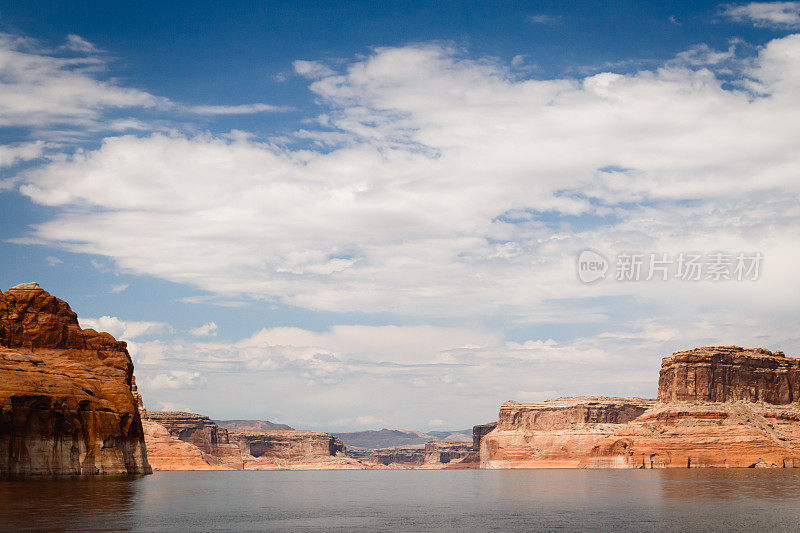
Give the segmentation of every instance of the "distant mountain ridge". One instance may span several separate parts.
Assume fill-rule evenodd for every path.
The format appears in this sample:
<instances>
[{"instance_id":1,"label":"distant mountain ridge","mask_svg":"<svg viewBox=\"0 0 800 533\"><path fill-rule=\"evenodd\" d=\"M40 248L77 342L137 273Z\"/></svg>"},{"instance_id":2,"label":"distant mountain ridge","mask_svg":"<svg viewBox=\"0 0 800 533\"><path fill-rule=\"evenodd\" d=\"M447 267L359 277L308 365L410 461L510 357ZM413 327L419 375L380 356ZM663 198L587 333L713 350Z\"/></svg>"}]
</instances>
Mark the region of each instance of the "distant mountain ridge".
<instances>
[{"instance_id":1,"label":"distant mountain ridge","mask_svg":"<svg viewBox=\"0 0 800 533\"><path fill-rule=\"evenodd\" d=\"M371 430L355 432L331 433L343 442L346 446L370 449L388 448L390 447L423 445L433 440L444 440L452 442L472 442L472 430L446 431L436 431L427 433L411 430L392 430L384 428L380 430Z\"/></svg>"},{"instance_id":2,"label":"distant mountain ridge","mask_svg":"<svg viewBox=\"0 0 800 533\"><path fill-rule=\"evenodd\" d=\"M285 424L275 423L265 420L215 420L214 422L220 427L233 431L255 431L278 430L294 430L294 428Z\"/></svg>"}]
</instances>

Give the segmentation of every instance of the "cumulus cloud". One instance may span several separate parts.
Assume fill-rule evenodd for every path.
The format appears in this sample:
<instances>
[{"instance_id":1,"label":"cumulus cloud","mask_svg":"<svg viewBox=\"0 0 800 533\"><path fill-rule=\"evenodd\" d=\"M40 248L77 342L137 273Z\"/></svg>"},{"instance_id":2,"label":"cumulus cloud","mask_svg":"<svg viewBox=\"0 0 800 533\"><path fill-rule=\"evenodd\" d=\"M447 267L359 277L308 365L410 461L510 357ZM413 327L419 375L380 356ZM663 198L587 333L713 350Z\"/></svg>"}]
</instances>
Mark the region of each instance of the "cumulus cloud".
<instances>
[{"instance_id":1,"label":"cumulus cloud","mask_svg":"<svg viewBox=\"0 0 800 533\"><path fill-rule=\"evenodd\" d=\"M796 28L800 27L800 2L792 1L790 2L752 2L740 5L726 5L723 13L724 15L738 21L744 21L753 23L758 26L766 26L790 28Z\"/></svg>"},{"instance_id":2,"label":"cumulus cloud","mask_svg":"<svg viewBox=\"0 0 800 533\"><path fill-rule=\"evenodd\" d=\"M79 318L79 322L82 328L90 328L102 332L107 332L116 338L121 340L134 339L142 336L165 332L167 328L166 324L160 322L138 321L130 321L122 320L116 317L108 316L102 316L98 318Z\"/></svg>"},{"instance_id":3,"label":"cumulus cloud","mask_svg":"<svg viewBox=\"0 0 800 533\"><path fill-rule=\"evenodd\" d=\"M217 324L213 321L204 324L196 328L191 329L189 332L191 335L200 337L207 336L217 336Z\"/></svg>"},{"instance_id":4,"label":"cumulus cloud","mask_svg":"<svg viewBox=\"0 0 800 533\"><path fill-rule=\"evenodd\" d=\"M257 417L280 405L281 417L294 425L329 430L371 426L419 428L423 421L439 419L446 411L448 427L463 427L496 417L499 406L504 400L540 401L561 396L582 394L655 396L660 358L676 350L705 345L733 344L785 349L790 355L798 352L800 345L792 318L780 317L767 330L762 319L744 312L694 314L689 324L681 318L638 318L611 331L564 340L504 340L492 334L475 335L467 345L463 332L457 328L398 326L396 335L387 335L384 326L362 326L342 332L342 325L321 333L289 327L263 331L236 342L186 342L176 339L130 345L144 397L150 401L182 401L198 411L220 417L242 416L242 408ZM212 397L194 393L191 386L201 383L218 393ZM365 418L364 405L380 415L380 420ZM394 346L395 339L405 337L402 349ZM172 377L173 368L181 368L184 374ZM379 344L373 340L386 335L386 342ZM242 406L241 397L249 398L248 406ZM403 355L404 350L414 352L414 356Z\"/></svg>"},{"instance_id":5,"label":"cumulus cloud","mask_svg":"<svg viewBox=\"0 0 800 533\"><path fill-rule=\"evenodd\" d=\"M295 138L314 141L322 149L293 149L291 143L260 142L246 135L145 134L108 137L99 147L56 158L19 176L19 191L58 213L15 242L36 243L109 258L115 268L198 287L208 292L185 302L242 305L250 298L336 312L376 312L401 325L340 324L323 330L270 326L236 342L162 339L129 344L144 391L160 402L172 396L202 412L232 418L268 405L284 405L283 419L314 428L345 415L354 427L368 404L393 427L410 427L460 407L446 422L458 428L493 418L501 401L573 394L654 395L659 358L676 349L720 343L777 348L796 353L800 254L800 140L795 133L800 117L800 35L768 42L751 57L737 57L737 47L719 50L700 45L654 68L625 73L610 71L577 78L525 79L516 67L491 58L470 58L451 46L421 45L379 49L341 65L295 62L295 72L306 77L323 110L313 127L298 132ZM586 287L575 278L575 258L586 247L612 256L618 252L759 251L765 258L762 279L752 283L604 282ZM565 334L566 325L591 324L579 334ZM204 384L221 393L212 400L197 390ZM125 336L128 327L103 316L111 326ZM242 407L242 393L255 401Z\"/></svg>"},{"instance_id":6,"label":"cumulus cloud","mask_svg":"<svg viewBox=\"0 0 800 533\"><path fill-rule=\"evenodd\" d=\"M797 276L786 277L777 261L792 260L798 222L797 137L791 133L800 116L799 35L771 41L754 56L738 63L742 77L735 85L712 70L716 63L736 61L734 51L698 47L656 69L626 74L606 72L579 79L519 79L498 61L466 58L450 47L425 45L381 49L348 65L342 74L303 64L302 72L317 72L310 86L327 108L319 124L338 135L330 150L295 150L242 136L178 135L108 137L97 150L82 152L26 173L20 191L41 204L68 208L20 242L36 242L113 258L119 268L196 286L222 297L258 296L301 307L339 311L379 311L421 316L487 316L499 313L516 321L603 321L597 310L567 304L574 299L625 295L657 301L686 300L700 306L714 295L784 301ZM590 292L574 280L574 257L582 248L676 252L689 248L710 252L723 246L733 252L760 250L779 268L766 269L756 292L741 284L729 287L604 284Z\"/></svg>"},{"instance_id":7,"label":"cumulus cloud","mask_svg":"<svg viewBox=\"0 0 800 533\"><path fill-rule=\"evenodd\" d=\"M147 380L147 385L152 388L157 389L202 389L206 388L207 380L197 372L173 371L163 374L159 374Z\"/></svg>"}]
</instances>

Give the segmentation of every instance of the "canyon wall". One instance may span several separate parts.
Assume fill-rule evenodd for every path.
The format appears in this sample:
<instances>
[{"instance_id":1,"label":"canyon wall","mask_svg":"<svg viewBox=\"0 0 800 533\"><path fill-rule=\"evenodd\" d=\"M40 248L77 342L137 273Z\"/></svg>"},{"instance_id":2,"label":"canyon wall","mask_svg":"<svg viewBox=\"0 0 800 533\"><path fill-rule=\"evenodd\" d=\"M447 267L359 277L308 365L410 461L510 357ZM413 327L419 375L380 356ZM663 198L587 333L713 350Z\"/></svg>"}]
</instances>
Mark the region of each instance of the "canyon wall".
<instances>
[{"instance_id":1,"label":"canyon wall","mask_svg":"<svg viewBox=\"0 0 800 533\"><path fill-rule=\"evenodd\" d=\"M0 293L0 476L120 474L145 474L151 471L145 451L144 434L134 392L133 365L124 342L118 342L109 334L80 328L77 317L67 303L52 296L34 283L26 283Z\"/></svg>"},{"instance_id":2,"label":"canyon wall","mask_svg":"<svg viewBox=\"0 0 800 533\"><path fill-rule=\"evenodd\" d=\"M289 430L231 431L220 427L207 416L184 412L147 412L143 421L150 462L155 470L261 470L284 469L342 469L363 467L358 461L346 457L345 447L337 438L325 433Z\"/></svg>"},{"instance_id":3,"label":"canyon wall","mask_svg":"<svg viewBox=\"0 0 800 533\"><path fill-rule=\"evenodd\" d=\"M469 455L472 451L472 443L436 441L427 443L424 449L424 465L445 465L456 464Z\"/></svg>"},{"instance_id":4,"label":"canyon wall","mask_svg":"<svg viewBox=\"0 0 800 533\"><path fill-rule=\"evenodd\" d=\"M157 470L170 470L243 469L244 463L238 444L230 441L227 429L220 428L209 418L198 414L183 412L146 412L144 419L147 447L152 467Z\"/></svg>"},{"instance_id":5,"label":"canyon wall","mask_svg":"<svg viewBox=\"0 0 800 533\"><path fill-rule=\"evenodd\" d=\"M566 398L534 404L507 403L502 406L497 427L480 439L481 467L486 468L588 467L646 468L687 467L783 467L800 466L800 411L798 388L798 360L786 357L782 352L726 346L700 348L676 353L663 359L659 382L658 401L627 398Z\"/></svg>"},{"instance_id":6,"label":"canyon wall","mask_svg":"<svg viewBox=\"0 0 800 533\"><path fill-rule=\"evenodd\" d=\"M497 426L480 440L481 468L494 468L558 467L567 468L584 466L585 461L599 442L642 414L654 405L656 401L639 398L591 397L568 397L537 403L506 402L501 407Z\"/></svg>"},{"instance_id":7,"label":"canyon wall","mask_svg":"<svg viewBox=\"0 0 800 533\"><path fill-rule=\"evenodd\" d=\"M244 468L250 470L293 469L354 469L365 468L360 462L346 455L346 448L339 439L327 433L292 430L267 430L265 431L252 431L230 432L231 439L238 443L244 460Z\"/></svg>"},{"instance_id":8,"label":"canyon wall","mask_svg":"<svg viewBox=\"0 0 800 533\"><path fill-rule=\"evenodd\" d=\"M734 346L708 347L676 352L672 355L663 359L659 378L658 401L663 402L685 401L690 402L730 402L735 401L762 402L774 405L798 404L800 400L800 360L787 357L781 352L773 352L763 349L746 349Z\"/></svg>"}]
</instances>

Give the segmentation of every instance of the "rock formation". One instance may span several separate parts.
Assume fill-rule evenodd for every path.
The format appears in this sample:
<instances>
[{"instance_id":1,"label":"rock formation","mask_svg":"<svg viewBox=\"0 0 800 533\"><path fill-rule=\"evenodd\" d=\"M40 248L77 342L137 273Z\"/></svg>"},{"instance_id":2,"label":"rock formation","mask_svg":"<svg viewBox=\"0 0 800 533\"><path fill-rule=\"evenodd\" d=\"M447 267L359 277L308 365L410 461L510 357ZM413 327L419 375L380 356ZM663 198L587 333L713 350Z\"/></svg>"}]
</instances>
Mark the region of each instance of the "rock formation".
<instances>
[{"instance_id":1,"label":"rock formation","mask_svg":"<svg viewBox=\"0 0 800 533\"><path fill-rule=\"evenodd\" d=\"M359 461L346 457L344 445L337 439L326 433L290 430L232 431L220 427L206 416L184 412L147 412L143 422L150 461L155 470L244 470L363 468Z\"/></svg>"},{"instance_id":2,"label":"rock formation","mask_svg":"<svg viewBox=\"0 0 800 533\"><path fill-rule=\"evenodd\" d=\"M415 445L415 446L374 449L367 459L368 463L398 468L408 468L421 466L425 461L425 449L424 445Z\"/></svg>"},{"instance_id":3,"label":"rock formation","mask_svg":"<svg viewBox=\"0 0 800 533\"><path fill-rule=\"evenodd\" d=\"M231 439L237 442L244 458L244 468L250 470L285 469L334 469L363 468L360 462L346 456L346 448L339 439L327 433L291 430L230 432Z\"/></svg>"},{"instance_id":4,"label":"rock formation","mask_svg":"<svg viewBox=\"0 0 800 533\"><path fill-rule=\"evenodd\" d=\"M481 466L485 468L590 467L651 468L674 467L781 467L800 466L800 401L798 361L779 352L730 346L700 348L676 353L662 360L657 401L626 398L566 398L535 404L508 402L502 406L497 427L480 440Z\"/></svg>"},{"instance_id":5,"label":"rock formation","mask_svg":"<svg viewBox=\"0 0 800 533\"><path fill-rule=\"evenodd\" d=\"M481 468L553 467L580 467L598 442L651 408L656 401L636 398L581 397L557 399L539 403L520 403L509 401L502 405L497 426L480 440L481 452Z\"/></svg>"},{"instance_id":6,"label":"rock formation","mask_svg":"<svg viewBox=\"0 0 800 533\"><path fill-rule=\"evenodd\" d=\"M180 412L147 412L145 416L146 441L151 463L154 469L159 470L232 469L239 470L243 469L243 460L238 444L230 442L227 430L219 427L208 417L192 413ZM197 449L185 447L190 445ZM201 461L197 461L198 454ZM169 436L165 435L164 430Z\"/></svg>"},{"instance_id":7,"label":"rock formation","mask_svg":"<svg viewBox=\"0 0 800 533\"><path fill-rule=\"evenodd\" d=\"M119 474L142 474L150 472L145 450L143 430L134 392L133 365L124 342L118 342L109 334L80 328L77 317L67 303L52 296L34 283L26 283L0 293L0 476Z\"/></svg>"},{"instance_id":8,"label":"rock formation","mask_svg":"<svg viewBox=\"0 0 800 533\"><path fill-rule=\"evenodd\" d=\"M424 464L432 466L447 465L457 463L469 455L472 451L472 443L435 441L426 443L424 450Z\"/></svg>"}]
</instances>

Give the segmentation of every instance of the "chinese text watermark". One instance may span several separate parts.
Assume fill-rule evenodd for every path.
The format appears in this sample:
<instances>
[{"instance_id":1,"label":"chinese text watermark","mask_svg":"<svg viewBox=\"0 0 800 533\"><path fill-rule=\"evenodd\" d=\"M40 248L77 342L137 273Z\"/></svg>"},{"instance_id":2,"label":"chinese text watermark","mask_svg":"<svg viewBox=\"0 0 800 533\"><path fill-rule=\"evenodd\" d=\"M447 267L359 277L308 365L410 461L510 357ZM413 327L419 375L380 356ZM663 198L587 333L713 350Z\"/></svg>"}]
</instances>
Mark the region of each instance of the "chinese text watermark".
<instances>
[{"instance_id":1,"label":"chinese text watermark","mask_svg":"<svg viewBox=\"0 0 800 533\"><path fill-rule=\"evenodd\" d=\"M755 281L759 279L764 256L759 252L719 252L707 253L683 252L672 254L660 252L640 253L623 252L616 255L614 262L610 263L602 253L588 249L582 251L577 257L577 273L580 281L589 284L608 278L623 282L640 281L667 281L671 280L686 281Z\"/></svg>"}]
</instances>

